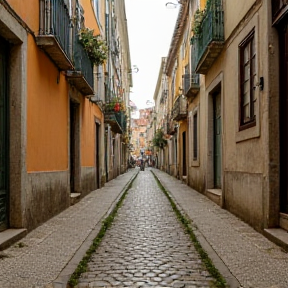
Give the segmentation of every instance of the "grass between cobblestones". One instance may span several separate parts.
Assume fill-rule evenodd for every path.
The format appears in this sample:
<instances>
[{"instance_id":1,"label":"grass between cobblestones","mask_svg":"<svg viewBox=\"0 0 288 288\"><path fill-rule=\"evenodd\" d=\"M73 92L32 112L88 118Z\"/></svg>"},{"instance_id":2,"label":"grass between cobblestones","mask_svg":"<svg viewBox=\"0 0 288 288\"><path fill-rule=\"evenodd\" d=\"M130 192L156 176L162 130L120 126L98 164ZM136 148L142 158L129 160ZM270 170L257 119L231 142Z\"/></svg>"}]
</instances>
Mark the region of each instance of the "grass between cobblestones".
<instances>
[{"instance_id":1,"label":"grass between cobblestones","mask_svg":"<svg viewBox=\"0 0 288 288\"><path fill-rule=\"evenodd\" d=\"M226 286L226 282L225 280L213 263L206 252L202 247L198 240L193 231L193 229L190 225L190 221L182 214L168 192L162 184L158 178L153 171L151 171L160 189L161 189L168 199L171 205L179 220L183 225L185 230L190 237L193 243L195 248L199 254L208 271L215 280L214 285L214 287L220 288L224 288L228 286Z\"/></svg>"},{"instance_id":2,"label":"grass between cobblestones","mask_svg":"<svg viewBox=\"0 0 288 288\"><path fill-rule=\"evenodd\" d=\"M108 228L111 226L114 219L120 206L122 205L123 201L137 176L137 173L135 176L126 188L116 205L110 214L105 219L102 223L101 229L100 230L90 247L86 252L85 256L84 256L73 273L70 277L68 283L71 287L75 287L78 283L80 277L83 272L84 274L87 270L88 263L91 259L92 255L96 250L100 244Z\"/></svg>"}]
</instances>

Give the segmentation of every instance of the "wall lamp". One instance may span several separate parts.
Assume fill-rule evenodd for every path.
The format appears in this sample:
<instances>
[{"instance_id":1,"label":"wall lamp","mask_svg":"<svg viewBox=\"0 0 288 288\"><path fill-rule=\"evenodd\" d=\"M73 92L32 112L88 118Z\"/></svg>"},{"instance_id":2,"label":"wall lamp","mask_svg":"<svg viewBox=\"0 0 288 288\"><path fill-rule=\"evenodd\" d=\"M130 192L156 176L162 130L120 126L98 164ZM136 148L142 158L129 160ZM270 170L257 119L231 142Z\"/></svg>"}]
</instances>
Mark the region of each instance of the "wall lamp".
<instances>
[{"instance_id":1,"label":"wall lamp","mask_svg":"<svg viewBox=\"0 0 288 288\"><path fill-rule=\"evenodd\" d=\"M183 4L183 0L177 0L177 3L173 2L168 2L165 4L166 8L171 9L173 9L177 8L178 5Z\"/></svg>"},{"instance_id":2,"label":"wall lamp","mask_svg":"<svg viewBox=\"0 0 288 288\"><path fill-rule=\"evenodd\" d=\"M133 65L132 67L134 68L129 69L128 74L137 73L139 72L139 67L138 69L137 65Z\"/></svg>"}]
</instances>

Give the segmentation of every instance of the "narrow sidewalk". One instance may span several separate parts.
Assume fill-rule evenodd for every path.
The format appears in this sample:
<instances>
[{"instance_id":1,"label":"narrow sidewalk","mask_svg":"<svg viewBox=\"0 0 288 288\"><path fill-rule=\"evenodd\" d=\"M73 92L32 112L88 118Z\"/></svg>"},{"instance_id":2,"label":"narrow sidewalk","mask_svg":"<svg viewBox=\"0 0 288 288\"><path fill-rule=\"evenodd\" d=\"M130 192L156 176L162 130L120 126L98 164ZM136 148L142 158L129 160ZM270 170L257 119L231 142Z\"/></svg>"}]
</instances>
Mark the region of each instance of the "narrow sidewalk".
<instances>
[{"instance_id":1,"label":"narrow sidewalk","mask_svg":"<svg viewBox=\"0 0 288 288\"><path fill-rule=\"evenodd\" d=\"M151 169L171 196L177 205L192 221L192 225L196 227L195 233L199 241L214 263L214 264L226 278L231 287L258 288L288 288L288 253L256 231L251 227L229 212L221 208L205 196L199 193L180 181L164 172L156 169ZM227 267L232 276L230 280L227 271Z\"/></svg>"},{"instance_id":2,"label":"narrow sidewalk","mask_svg":"<svg viewBox=\"0 0 288 288\"><path fill-rule=\"evenodd\" d=\"M102 188L92 192L82 199L82 200L46 222L34 230L14 245L0 252L0 288L20 288L66 287L66 283L71 273L72 273L101 228L102 222L113 209L124 191L126 190L130 183L137 175L139 169L131 169L126 173L121 175L107 183ZM61 277L54 281L61 273Z\"/></svg>"}]
</instances>

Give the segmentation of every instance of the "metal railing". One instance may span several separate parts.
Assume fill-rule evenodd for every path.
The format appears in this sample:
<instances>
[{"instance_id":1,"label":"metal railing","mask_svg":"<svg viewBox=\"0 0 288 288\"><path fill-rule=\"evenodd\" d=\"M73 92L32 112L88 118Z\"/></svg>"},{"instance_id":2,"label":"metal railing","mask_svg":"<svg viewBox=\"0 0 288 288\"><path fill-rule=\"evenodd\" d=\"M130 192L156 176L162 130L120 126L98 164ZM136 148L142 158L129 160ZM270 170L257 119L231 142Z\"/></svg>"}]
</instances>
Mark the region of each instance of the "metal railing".
<instances>
[{"instance_id":1,"label":"metal railing","mask_svg":"<svg viewBox=\"0 0 288 288\"><path fill-rule=\"evenodd\" d=\"M76 72L77 71L81 71L81 72L90 86L94 89L93 70L93 65L83 47L79 41L79 36L77 32L78 32L76 28L74 28L74 37L73 54L73 58Z\"/></svg>"},{"instance_id":2,"label":"metal railing","mask_svg":"<svg viewBox=\"0 0 288 288\"><path fill-rule=\"evenodd\" d=\"M188 92L190 88L199 88L200 83L200 79L199 74L198 74L194 72L191 74L184 74L183 77L183 91L185 96Z\"/></svg>"},{"instance_id":3,"label":"metal railing","mask_svg":"<svg viewBox=\"0 0 288 288\"><path fill-rule=\"evenodd\" d=\"M179 95L175 102L173 106L172 113L172 117L174 120L178 120L187 117L187 101L186 97L183 97L183 95Z\"/></svg>"},{"instance_id":4,"label":"metal railing","mask_svg":"<svg viewBox=\"0 0 288 288\"><path fill-rule=\"evenodd\" d=\"M64 2L64 0L40 0L40 20L39 35L53 35L57 40L59 44L62 48L68 58L70 58L69 55L70 33L69 32L70 22L69 11L67 6Z\"/></svg>"},{"instance_id":5,"label":"metal railing","mask_svg":"<svg viewBox=\"0 0 288 288\"><path fill-rule=\"evenodd\" d=\"M207 47L210 43L214 41L219 42L224 42L224 13L222 5L222 0L217 0L210 3L210 4L206 9L206 15L205 15L201 25L201 33L200 33L192 38L192 45L195 45L195 49L196 55L195 59L198 64L203 55Z\"/></svg>"}]
</instances>

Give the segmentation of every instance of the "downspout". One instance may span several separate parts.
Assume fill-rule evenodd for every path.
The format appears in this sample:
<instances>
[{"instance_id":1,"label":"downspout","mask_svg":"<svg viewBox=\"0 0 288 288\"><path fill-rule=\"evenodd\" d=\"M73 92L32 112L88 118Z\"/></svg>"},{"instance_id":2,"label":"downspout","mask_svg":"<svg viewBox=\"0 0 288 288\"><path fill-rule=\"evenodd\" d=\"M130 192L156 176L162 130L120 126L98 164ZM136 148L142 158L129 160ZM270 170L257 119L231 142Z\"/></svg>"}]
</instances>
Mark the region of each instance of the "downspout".
<instances>
[{"instance_id":1,"label":"downspout","mask_svg":"<svg viewBox=\"0 0 288 288\"><path fill-rule=\"evenodd\" d=\"M73 52L73 46L72 44L74 39L73 36L73 28L74 26L72 12L72 3L71 1L73 0L69 0L68 4L69 6L69 15L70 19L69 30L70 37L69 46L69 55L71 60L73 61L73 56L72 58Z\"/></svg>"}]
</instances>

